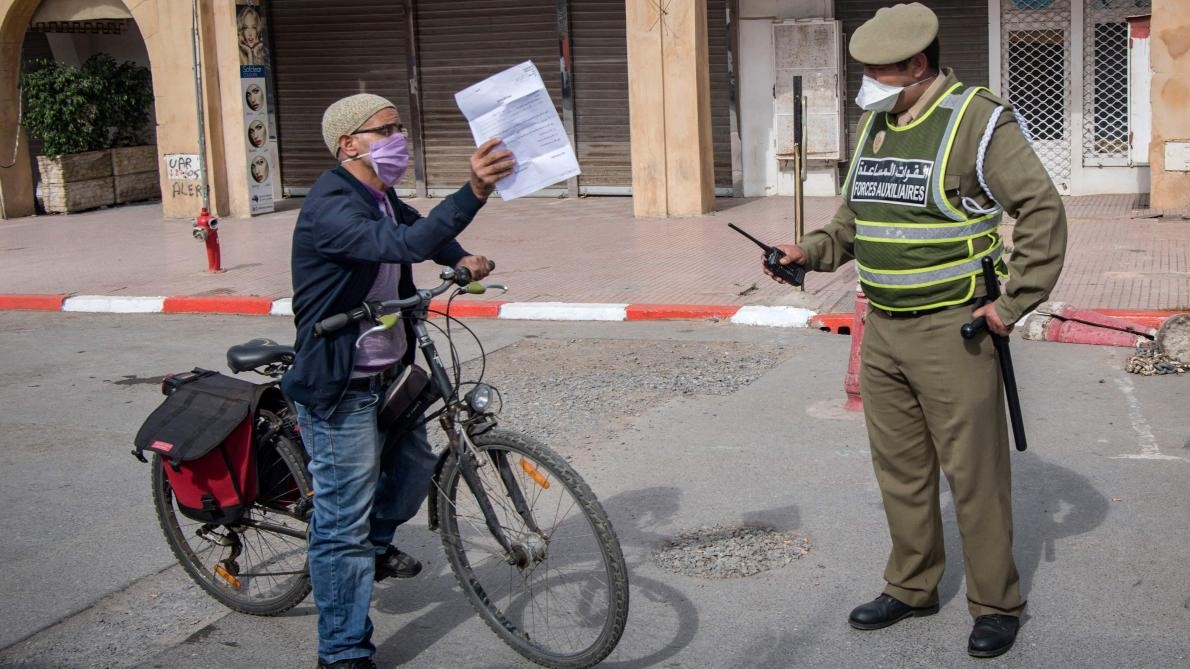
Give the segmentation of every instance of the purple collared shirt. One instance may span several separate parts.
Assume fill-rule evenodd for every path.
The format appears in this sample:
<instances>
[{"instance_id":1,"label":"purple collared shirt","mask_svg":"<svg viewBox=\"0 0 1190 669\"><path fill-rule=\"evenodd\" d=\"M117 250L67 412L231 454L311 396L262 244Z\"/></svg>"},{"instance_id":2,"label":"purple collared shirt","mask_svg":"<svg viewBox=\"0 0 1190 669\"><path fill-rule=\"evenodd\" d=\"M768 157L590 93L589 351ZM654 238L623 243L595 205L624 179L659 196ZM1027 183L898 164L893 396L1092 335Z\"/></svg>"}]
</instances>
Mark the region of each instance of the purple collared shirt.
<instances>
[{"instance_id":1,"label":"purple collared shirt","mask_svg":"<svg viewBox=\"0 0 1190 669\"><path fill-rule=\"evenodd\" d=\"M352 378L372 376L396 364L404 355L407 345L404 328L399 324L390 330L372 334L364 338L358 349L352 374ZM398 298L398 282L402 271L398 263L382 263L375 281L366 297L366 302L393 300ZM387 215L395 226L395 215L384 193L364 184L367 189L374 197L381 212ZM360 334L374 326L373 322L361 322L360 327Z\"/></svg>"}]
</instances>

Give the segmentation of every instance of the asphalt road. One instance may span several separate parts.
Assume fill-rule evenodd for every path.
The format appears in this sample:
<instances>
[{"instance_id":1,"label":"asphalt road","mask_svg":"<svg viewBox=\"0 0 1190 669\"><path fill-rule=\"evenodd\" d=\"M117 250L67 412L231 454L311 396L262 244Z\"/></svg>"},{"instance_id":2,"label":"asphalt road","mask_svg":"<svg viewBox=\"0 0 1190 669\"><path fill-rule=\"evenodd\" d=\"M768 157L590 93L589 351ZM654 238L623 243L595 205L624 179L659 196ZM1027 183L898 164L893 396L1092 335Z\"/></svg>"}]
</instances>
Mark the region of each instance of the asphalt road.
<instances>
[{"instance_id":1,"label":"asphalt road","mask_svg":"<svg viewBox=\"0 0 1190 669\"><path fill-rule=\"evenodd\" d=\"M878 594L888 539L860 415L843 412L841 385L850 340L820 333L701 323L546 323L472 320L506 382L493 378L508 396L510 414L570 458L609 511L630 565L632 607L627 632L606 667L852 667L856 666L1171 667L1190 664L1190 378L1135 377L1121 371L1126 350L1013 341L1031 448L1013 456L1017 559L1029 605L1016 649L993 661L975 661L964 652L970 623L963 595L961 547L948 494L943 495L948 557L940 614L874 632L854 632L844 622L849 608ZM0 313L0 461L0 666L111 667L312 666L315 655L315 613L310 599L279 619L230 614L196 588L173 562L150 507L148 469L128 454L137 427L160 400L157 381L162 373L198 366L221 368L225 347L256 336L291 337L288 319L260 317ZM380 666L511 667L525 664L477 620L450 576L437 539L420 518L401 531L401 545L428 565L419 578L378 587L373 609ZM675 575L658 568L652 556L666 540L687 530L718 524L762 524L810 538L810 554L785 567L744 578L714 580ZM744 363L734 362L741 352L757 352Z\"/></svg>"}]
</instances>

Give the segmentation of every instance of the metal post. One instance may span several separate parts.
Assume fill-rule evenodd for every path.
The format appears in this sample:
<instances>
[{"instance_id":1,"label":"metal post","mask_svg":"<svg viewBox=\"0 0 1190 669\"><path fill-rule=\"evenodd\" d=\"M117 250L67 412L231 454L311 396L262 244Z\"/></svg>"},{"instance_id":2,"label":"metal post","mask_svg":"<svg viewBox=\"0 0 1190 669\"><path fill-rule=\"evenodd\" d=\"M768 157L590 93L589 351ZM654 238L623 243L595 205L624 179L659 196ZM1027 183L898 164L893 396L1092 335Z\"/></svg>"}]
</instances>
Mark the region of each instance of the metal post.
<instances>
[{"instance_id":1,"label":"metal post","mask_svg":"<svg viewBox=\"0 0 1190 669\"><path fill-rule=\"evenodd\" d=\"M202 79L198 0L192 0L194 61L195 73L196 107L199 150L198 161L202 207L192 230L193 236L204 243L208 262L208 271L214 273L224 272L221 266L221 252L218 231L218 221L210 215L206 155L205 126Z\"/></svg>"},{"instance_id":2,"label":"metal post","mask_svg":"<svg viewBox=\"0 0 1190 669\"><path fill-rule=\"evenodd\" d=\"M794 164L795 192L795 243L799 243L804 235L804 185L806 177L805 154L805 100L802 93L802 76L794 76L792 82L792 95L791 100L793 107L794 135L796 139ZM805 291L804 283L798 289Z\"/></svg>"},{"instance_id":3,"label":"metal post","mask_svg":"<svg viewBox=\"0 0 1190 669\"><path fill-rule=\"evenodd\" d=\"M199 150L198 159L200 189L203 211L209 211L209 204L208 179L206 165L205 120L204 115L203 91L201 67L199 17L198 0L192 0L193 24L193 42L197 121Z\"/></svg>"},{"instance_id":4,"label":"metal post","mask_svg":"<svg viewBox=\"0 0 1190 669\"><path fill-rule=\"evenodd\" d=\"M403 8L406 20L406 58L410 108L407 112L406 120L409 124L413 142L414 173L415 179L415 192L418 197L425 198L428 194L426 168L425 137L423 124L420 67L415 0L403 0Z\"/></svg>"},{"instance_id":5,"label":"metal post","mask_svg":"<svg viewBox=\"0 0 1190 669\"><path fill-rule=\"evenodd\" d=\"M573 85L573 68L570 31L569 0L557 0L556 5L558 40L559 38L562 109L562 121L570 141L577 154L578 147L576 142L575 121L575 109ZM567 179L567 189L569 197L579 197L579 186L578 175Z\"/></svg>"}]
</instances>

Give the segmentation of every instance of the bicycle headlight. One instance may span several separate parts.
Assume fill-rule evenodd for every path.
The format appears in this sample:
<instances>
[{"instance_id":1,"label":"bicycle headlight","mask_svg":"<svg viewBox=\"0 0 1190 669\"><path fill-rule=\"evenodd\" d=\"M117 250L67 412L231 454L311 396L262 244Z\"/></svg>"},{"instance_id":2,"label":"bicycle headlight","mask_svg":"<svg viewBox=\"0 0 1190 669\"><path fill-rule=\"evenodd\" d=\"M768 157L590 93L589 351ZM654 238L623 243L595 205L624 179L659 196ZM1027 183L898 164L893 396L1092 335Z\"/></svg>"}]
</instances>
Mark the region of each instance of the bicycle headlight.
<instances>
[{"instance_id":1,"label":"bicycle headlight","mask_svg":"<svg viewBox=\"0 0 1190 669\"><path fill-rule=\"evenodd\" d=\"M465 399L471 411L476 414L482 414L487 412L491 408L495 393L492 387L486 384L479 383L466 394Z\"/></svg>"}]
</instances>

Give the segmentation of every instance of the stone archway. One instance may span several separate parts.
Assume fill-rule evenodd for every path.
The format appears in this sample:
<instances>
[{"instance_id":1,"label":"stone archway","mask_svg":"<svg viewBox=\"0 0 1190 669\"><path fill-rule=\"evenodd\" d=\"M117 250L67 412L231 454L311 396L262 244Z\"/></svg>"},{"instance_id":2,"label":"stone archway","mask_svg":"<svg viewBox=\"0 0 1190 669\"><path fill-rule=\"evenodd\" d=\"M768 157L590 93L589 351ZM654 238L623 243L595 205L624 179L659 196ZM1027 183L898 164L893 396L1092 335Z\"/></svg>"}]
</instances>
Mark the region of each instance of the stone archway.
<instances>
[{"instance_id":1,"label":"stone archway","mask_svg":"<svg viewBox=\"0 0 1190 669\"><path fill-rule=\"evenodd\" d=\"M35 212L33 184L26 133L20 127L21 101L19 91L22 46L27 29L43 0L0 0L0 220L31 215ZM166 60L162 57L158 32L158 3L149 1L137 3L119 2L131 14L144 42L150 65L155 98L159 100L163 97L158 82L166 79L160 65ZM161 126L162 110L158 106L156 123Z\"/></svg>"}]
</instances>

